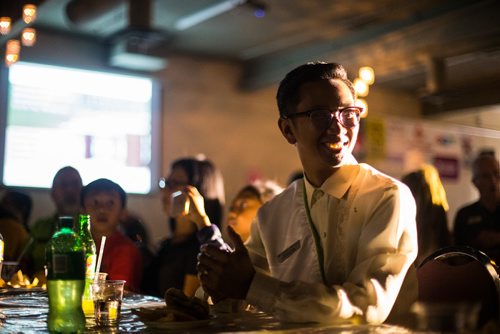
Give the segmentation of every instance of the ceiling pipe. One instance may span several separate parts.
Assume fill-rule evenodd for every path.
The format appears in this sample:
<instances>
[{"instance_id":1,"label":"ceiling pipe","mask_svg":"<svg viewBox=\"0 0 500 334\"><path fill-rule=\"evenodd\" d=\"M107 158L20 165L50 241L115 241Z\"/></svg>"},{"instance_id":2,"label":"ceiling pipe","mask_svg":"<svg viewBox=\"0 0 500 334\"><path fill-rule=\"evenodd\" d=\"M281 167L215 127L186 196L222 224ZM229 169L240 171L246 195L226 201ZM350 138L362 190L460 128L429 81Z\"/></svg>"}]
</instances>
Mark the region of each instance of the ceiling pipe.
<instances>
[{"instance_id":1,"label":"ceiling pipe","mask_svg":"<svg viewBox=\"0 0 500 334\"><path fill-rule=\"evenodd\" d=\"M425 62L426 70L426 89L427 93L432 94L436 94L441 92L445 89L446 81L446 67L445 60L440 58L428 57Z\"/></svg>"},{"instance_id":2,"label":"ceiling pipe","mask_svg":"<svg viewBox=\"0 0 500 334\"><path fill-rule=\"evenodd\" d=\"M66 7L66 13L70 21L74 24L80 27L85 27L90 25L104 16L126 4L128 0L109 0L105 1L101 0L70 0Z\"/></svg>"}]
</instances>

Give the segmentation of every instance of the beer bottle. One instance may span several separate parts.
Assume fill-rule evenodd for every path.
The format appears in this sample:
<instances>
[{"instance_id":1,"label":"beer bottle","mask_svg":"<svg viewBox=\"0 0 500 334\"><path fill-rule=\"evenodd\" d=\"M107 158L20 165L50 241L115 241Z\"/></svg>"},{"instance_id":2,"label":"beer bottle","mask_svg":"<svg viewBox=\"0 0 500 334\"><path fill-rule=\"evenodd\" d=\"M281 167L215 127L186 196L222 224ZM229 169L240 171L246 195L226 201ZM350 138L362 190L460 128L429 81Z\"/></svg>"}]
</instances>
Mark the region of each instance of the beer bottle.
<instances>
[{"instance_id":1,"label":"beer bottle","mask_svg":"<svg viewBox=\"0 0 500 334\"><path fill-rule=\"evenodd\" d=\"M49 303L48 326L49 333L83 333L85 329L85 319L82 308L82 298L85 282L85 256L83 246L79 238L73 230L73 217L60 217L58 223L59 224L57 232L53 235L46 249L47 271L47 287Z\"/></svg>"},{"instance_id":2,"label":"beer bottle","mask_svg":"<svg viewBox=\"0 0 500 334\"><path fill-rule=\"evenodd\" d=\"M93 303L90 291L90 286L94 278L96 262L96 246L90 231L91 220L89 215L79 215L79 224L77 227L77 233L83 246L84 246L85 254L86 271L85 278L85 286L83 295L82 300L82 306L84 313L86 317L94 317L94 312Z\"/></svg>"}]
</instances>

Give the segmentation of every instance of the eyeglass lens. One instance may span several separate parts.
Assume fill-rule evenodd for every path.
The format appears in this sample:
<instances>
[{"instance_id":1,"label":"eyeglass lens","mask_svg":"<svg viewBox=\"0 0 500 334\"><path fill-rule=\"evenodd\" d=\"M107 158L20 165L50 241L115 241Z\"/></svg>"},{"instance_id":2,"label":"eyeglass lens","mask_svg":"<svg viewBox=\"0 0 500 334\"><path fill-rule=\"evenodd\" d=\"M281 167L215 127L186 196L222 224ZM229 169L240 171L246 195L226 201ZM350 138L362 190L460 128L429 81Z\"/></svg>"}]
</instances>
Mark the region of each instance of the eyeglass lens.
<instances>
[{"instance_id":1,"label":"eyeglass lens","mask_svg":"<svg viewBox=\"0 0 500 334\"><path fill-rule=\"evenodd\" d=\"M328 110L316 110L311 112L310 117L313 123L317 128L324 129L330 126L334 118L345 127L350 128L357 126L359 123L359 117L360 113L359 109L355 108L346 108L336 112L332 112Z\"/></svg>"}]
</instances>

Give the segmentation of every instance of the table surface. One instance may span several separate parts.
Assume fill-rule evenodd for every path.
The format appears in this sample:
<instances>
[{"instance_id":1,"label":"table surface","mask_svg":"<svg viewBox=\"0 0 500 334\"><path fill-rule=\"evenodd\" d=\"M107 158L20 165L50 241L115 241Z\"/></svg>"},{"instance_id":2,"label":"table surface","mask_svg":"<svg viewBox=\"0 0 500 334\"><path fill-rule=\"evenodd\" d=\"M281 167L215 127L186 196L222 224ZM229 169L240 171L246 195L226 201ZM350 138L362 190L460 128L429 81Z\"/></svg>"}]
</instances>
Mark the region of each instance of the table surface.
<instances>
[{"instance_id":1,"label":"table surface","mask_svg":"<svg viewBox=\"0 0 500 334\"><path fill-rule=\"evenodd\" d=\"M278 333L340 333L344 334L369 333L387 334L398 333L416 333L416 332L399 326L385 325L374 326L368 325L353 325L343 326L333 325L301 324L283 323L268 315L258 312L244 312L218 315L211 319L191 322L144 321L131 310L142 308L157 308L165 305L163 300L155 297L136 294L126 294L123 300L121 317L118 327L97 327L92 319L87 321L86 333L226 333L230 332L249 333L265 332ZM48 300L46 291L40 290L12 290L0 290L0 333L48 333L47 327Z\"/></svg>"}]
</instances>

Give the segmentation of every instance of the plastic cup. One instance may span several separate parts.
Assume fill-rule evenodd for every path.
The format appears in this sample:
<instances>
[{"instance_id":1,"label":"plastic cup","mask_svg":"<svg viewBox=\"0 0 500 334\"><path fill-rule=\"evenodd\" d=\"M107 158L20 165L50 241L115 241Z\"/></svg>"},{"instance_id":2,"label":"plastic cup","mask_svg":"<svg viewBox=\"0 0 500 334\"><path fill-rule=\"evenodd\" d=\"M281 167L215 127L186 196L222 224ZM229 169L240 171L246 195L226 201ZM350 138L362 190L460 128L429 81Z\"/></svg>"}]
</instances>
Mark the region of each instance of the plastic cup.
<instances>
[{"instance_id":1,"label":"plastic cup","mask_svg":"<svg viewBox=\"0 0 500 334\"><path fill-rule=\"evenodd\" d=\"M0 262L1 278L6 282L8 282L17 271L19 266L19 262L7 261L3 261L5 262Z\"/></svg>"},{"instance_id":2,"label":"plastic cup","mask_svg":"<svg viewBox=\"0 0 500 334\"><path fill-rule=\"evenodd\" d=\"M97 280L91 284L91 292L94 304L94 315L97 326L116 326L120 318L123 295L125 280L105 280L101 281Z\"/></svg>"},{"instance_id":3,"label":"plastic cup","mask_svg":"<svg viewBox=\"0 0 500 334\"><path fill-rule=\"evenodd\" d=\"M84 312L86 318L93 318L95 317L94 312L94 303L90 286L95 280L102 281L106 280L107 273L104 273L100 272L102 273L96 273L90 281L86 280L86 285L85 289L88 289L88 293L84 293L83 297L82 298L82 308Z\"/></svg>"}]
</instances>

